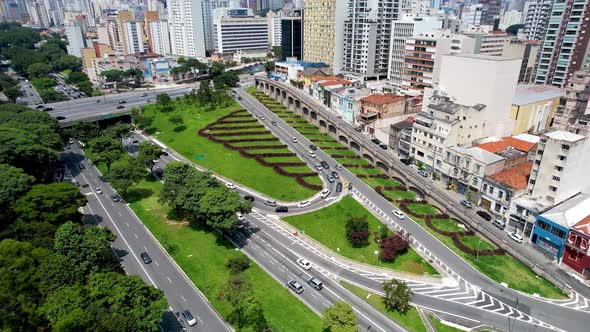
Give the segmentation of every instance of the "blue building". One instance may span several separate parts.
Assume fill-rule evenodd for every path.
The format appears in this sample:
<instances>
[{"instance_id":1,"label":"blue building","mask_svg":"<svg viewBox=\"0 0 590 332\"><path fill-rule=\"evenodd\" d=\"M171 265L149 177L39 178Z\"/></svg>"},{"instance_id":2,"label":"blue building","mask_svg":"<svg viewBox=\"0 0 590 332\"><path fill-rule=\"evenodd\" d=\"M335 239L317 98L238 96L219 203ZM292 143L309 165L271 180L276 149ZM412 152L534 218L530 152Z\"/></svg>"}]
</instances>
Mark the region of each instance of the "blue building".
<instances>
[{"instance_id":1,"label":"blue building","mask_svg":"<svg viewBox=\"0 0 590 332\"><path fill-rule=\"evenodd\" d=\"M566 246L567 237L571 227L590 215L590 195L580 193L573 197L555 206L551 209L537 216L533 230L531 234L531 242L544 251L556 258L560 263Z\"/></svg>"}]
</instances>

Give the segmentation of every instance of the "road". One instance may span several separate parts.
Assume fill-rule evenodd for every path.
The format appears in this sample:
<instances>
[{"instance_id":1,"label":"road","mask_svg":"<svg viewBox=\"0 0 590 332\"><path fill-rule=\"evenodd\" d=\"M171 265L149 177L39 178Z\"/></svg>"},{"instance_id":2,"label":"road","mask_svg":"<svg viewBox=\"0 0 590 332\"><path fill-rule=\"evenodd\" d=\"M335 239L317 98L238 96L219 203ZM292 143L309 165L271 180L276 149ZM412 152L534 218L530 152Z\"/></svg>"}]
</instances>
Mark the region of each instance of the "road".
<instances>
[{"instance_id":1,"label":"road","mask_svg":"<svg viewBox=\"0 0 590 332\"><path fill-rule=\"evenodd\" d=\"M59 123L66 123L91 119L107 118L118 112L129 114L131 108L136 107L155 102L156 95L162 93L167 93L173 98L181 96L190 91L196 85L184 85L168 88L147 90L143 91L134 91L130 92L92 97L53 103L45 105L55 108L47 113L58 119ZM117 109L122 105L123 109ZM124 101L126 103L119 103Z\"/></svg>"},{"instance_id":2,"label":"road","mask_svg":"<svg viewBox=\"0 0 590 332\"><path fill-rule=\"evenodd\" d=\"M170 306L168 311L164 314L164 321L161 327L163 331L182 331L182 319L178 313L188 308L198 320L198 325L191 327L185 324L189 331L232 331L231 327L212 309L208 302L195 287L132 211L124 201L114 202L110 197L116 192L108 183L104 181L98 169L94 166L84 157L83 153L76 145L72 145L71 149L61 155L66 162L67 168L75 180L81 184L89 184L88 188L80 188L82 192L88 199L88 204L82 208L85 220L90 223L109 228L117 237L112 246L128 274L138 275L148 284L163 290ZM140 257L141 252L148 252L153 261L151 264L144 264ZM102 188L103 194L96 194L96 187ZM79 163L85 164L85 169L80 170Z\"/></svg>"},{"instance_id":3,"label":"road","mask_svg":"<svg viewBox=\"0 0 590 332\"><path fill-rule=\"evenodd\" d=\"M416 223L408 218L400 220L389 214L394 206L378 194L350 172L344 170L341 174L345 180L353 185L358 196L363 198L372 205L374 210L391 220L387 225L394 229L397 224L412 236L415 246L437 261L454 277L469 288L478 290L476 295L482 297L481 301L476 301L470 306L482 309L499 316L504 316L504 320L509 321L508 317L519 318L518 321L530 321L537 324L528 324L527 330L534 330L540 327L556 330L560 329L568 331L585 331L584 325L578 322L590 321L590 316L587 312L572 309L518 292L505 287L486 277L457 255ZM298 132L240 88L235 90L241 98L240 102L245 108L265 115L269 121L276 121L280 129L272 132L284 141ZM463 302L454 300L447 303L448 308L446 312L456 310L460 311L465 306ZM318 150L318 157L331 163L336 163L330 156ZM307 139L301 139L302 144L308 144ZM424 182L424 188L429 188L428 184ZM493 302L489 306L487 302Z\"/></svg>"}]
</instances>

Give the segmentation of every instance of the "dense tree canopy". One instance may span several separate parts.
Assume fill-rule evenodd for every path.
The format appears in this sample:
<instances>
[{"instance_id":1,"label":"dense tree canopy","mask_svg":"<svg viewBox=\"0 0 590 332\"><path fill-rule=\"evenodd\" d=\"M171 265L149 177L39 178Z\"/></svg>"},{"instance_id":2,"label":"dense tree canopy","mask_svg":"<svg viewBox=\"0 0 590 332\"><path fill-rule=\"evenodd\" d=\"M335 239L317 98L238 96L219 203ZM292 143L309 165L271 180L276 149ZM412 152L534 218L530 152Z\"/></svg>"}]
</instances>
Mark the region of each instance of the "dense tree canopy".
<instances>
[{"instance_id":1,"label":"dense tree canopy","mask_svg":"<svg viewBox=\"0 0 590 332\"><path fill-rule=\"evenodd\" d=\"M24 221L30 222L45 221L54 224L62 224L68 221L77 221L81 219L77 210L81 206L85 205L87 201L85 196L81 194L78 188L68 183L51 183L49 184L42 184L34 185L28 193L13 204L12 209L16 215Z\"/></svg>"},{"instance_id":2,"label":"dense tree canopy","mask_svg":"<svg viewBox=\"0 0 590 332\"><path fill-rule=\"evenodd\" d=\"M323 314L323 325L324 331L329 332L354 332L358 331L357 324L357 319L350 305L344 302L337 302L332 306L326 309Z\"/></svg>"}]
</instances>

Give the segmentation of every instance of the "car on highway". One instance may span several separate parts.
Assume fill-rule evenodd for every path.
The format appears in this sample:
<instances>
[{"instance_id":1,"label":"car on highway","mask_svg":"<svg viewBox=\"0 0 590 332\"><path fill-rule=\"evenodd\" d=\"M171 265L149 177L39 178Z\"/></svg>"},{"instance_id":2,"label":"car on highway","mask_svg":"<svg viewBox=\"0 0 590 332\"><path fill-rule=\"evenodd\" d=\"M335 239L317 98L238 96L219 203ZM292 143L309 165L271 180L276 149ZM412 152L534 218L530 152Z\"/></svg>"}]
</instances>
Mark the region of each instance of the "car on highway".
<instances>
[{"instance_id":1,"label":"car on highway","mask_svg":"<svg viewBox=\"0 0 590 332\"><path fill-rule=\"evenodd\" d=\"M291 139L293 143L298 143L298 141L296 137L292 137L292 139Z\"/></svg>"},{"instance_id":2,"label":"car on highway","mask_svg":"<svg viewBox=\"0 0 590 332\"><path fill-rule=\"evenodd\" d=\"M116 107L118 108L116 109L123 109L126 107L122 105L120 105Z\"/></svg>"},{"instance_id":3,"label":"car on highway","mask_svg":"<svg viewBox=\"0 0 590 332\"><path fill-rule=\"evenodd\" d=\"M295 293L300 294L304 291L303 286L296 281L294 280L289 280L287 283L288 287L295 292Z\"/></svg>"},{"instance_id":4,"label":"car on highway","mask_svg":"<svg viewBox=\"0 0 590 332\"><path fill-rule=\"evenodd\" d=\"M376 138L372 138L374 139L371 139L371 143L372 142L375 144L380 145L381 143L382 142L378 139Z\"/></svg>"},{"instance_id":5,"label":"car on highway","mask_svg":"<svg viewBox=\"0 0 590 332\"><path fill-rule=\"evenodd\" d=\"M54 107L50 106L47 107L46 106L44 110L49 111L51 111L55 109Z\"/></svg>"},{"instance_id":6,"label":"car on highway","mask_svg":"<svg viewBox=\"0 0 590 332\"><path fill-rule=\"evenodd\" d=\"M336 171L332 171L331 174L335 179L339 179L339 175Z\"/></svg>"},{"instance_id":7,"label":"car on highway","mask_svg":"<svg viewBox=\"0 0 590 332\"><path fill-rule=\"evenodd\" d=\"M316 163L315 166L316 169L318 170L322 170L323 168L321 164L320 163Z\"/></svg>"},{"instance_id":8,"label":"car on highway","mask_svg":"<svg viewBox=\"0 0 590 332\"><path fill-rule=\"evenodd\" d=\"M473 206L472 202L471 202L467 200L461 200L460 203L467 208L471 209Z\"/></svg>"},{"instance_id":9,"label":"car on highway","mask_svg":"<svg viewBox=\"0 0 590 332\"><path fill-rule=\"evenodd\" d=\"M197 324L197 320L196 319L189 310L184 310L182 313L182 315L186 321L189 326L193 326Z\"/></svg>"},{"instance_id":10,"label":"car on highway","mask_svg":"<svg viewBox=\"0 0 590 332\"><path fill-rule=\"evenodd\" d=\"M312 151L308 151L308 155L312 158L315 158L316 156L314 152Z\"/></svg>"},{"instance_id":11,"label":"car on highway","mask_svg":"<svg viewBox=\"0 0 590 332\"><path fill-rule=\"evenodd\" d=\"M429 173L423 170L418 170L418 174L424 177L429 177L430 175Z\"/></svg>"},{"instance_id":12,"label":"car on highway","mask_svg":"<svg viewBox=\"0 0 590 332\"><path fill-rule=\"evenodd\" d=\"M304 269L306 270L310 270L312 266L310 262L306 259L302 258L298 258L296 262L300 266Z\"/></svg>"},{"instance_id":13,"label":"car on highway","mask_svg":"<svg viewBox=\"0 0 590 332\"><path fill-rule=\"evenodd\" d=\"M143 92L142 97L147 97L148 95L148 93L144 93Z\"/></svg>"},{"instance_id":14,"label":"car on highway","mask_svg":"<svg viewBox=\"0 0 590 332\"><path fill-rule=\"evenodd\" d=\"M271 121L271 125L276 126L277 125L276 121Z\"/></svg>"},{"instance_id":15,"label":"car on highway","mask_svg":"<svg viewBox=\"0 0 590 332\"><path fill-rule=\"evenodd\" d=\"M308 146L310 147L309 148L314 151L317 150L317 146L313 144L312 144Z\"/></svg>"},{"instance_id":16,"label":"car on highway","mask_svg":"<svg viewBox=\"0 0 590 332\"><path fill-rule=\"evenodd\" d=\"M163 150L162 150L160 154L164 156L168 156L169 154L169 153Z\"/></svg>"},{"instance_id":17,"label":"car on highway","mask_svg":"<svg viewBox=\"0 0 590 332\"><path fill-rule=\"evenodd\" d=\"M298 203L298 207L302 208L310 206L311 204L309 200L306 200L302 201Z\"/></svg>"},{"instance_id":18,"label":"car on highway","mask_svg":"<svg viewBox=\"0 0 590 332\"><path fill-rule=\"evenodd\" d=\"M337 180L335 179L331 174L327 176L327 178L328 182L333 183Z\"/></svg>"},{"instance_id":19,"label":"car on highway","mask_svg":"<svg viewBox=\"0 0 590 332\"><path fill-rule=\"evenodd\" d=\"M228 189L233 190L237 187L233 184L234 183L229 182L228 181L225 185Z\"/></svg>"},{"instance_id":20,"label":"car on highway","mask_svg":"<svg viewBox=\"0 0 590 332\"><path fill-rule=\"evenodd\" d=\"M121 104L125 104L127 102L125 100L121 100L117 103Z\"/></svg>"},{"instance_id":21,"label":"car on highway","mask_svg":"<svg viewBox=\"0 0 590 332\"><path fill-rule=\"evenodd\" d=\"M58 116L57 115L56 120L64 120L67 118L64 116Z\"/></svg>"},{"instance_id":22,"label":"car on highway","mask_svg":"<svg viewBox=\"0 0 590 332\"><path fill-rule=\"evenodd\" d=\"M392 214L397 217L397 218L401 220L401 219L405 219L405 216L402 211L395 209L393 211L392 209Z\"/></svg>"},{"instance_id":23,"label":"car on highway","mask_svg":"<svg viewBox=\"0 0 590 332\"><path fill-rule=\"evenodd\" d=\"M272 200L266 200L264 204L271 207L275 207L277 205L276 201Z\"/></svg>"},{"instance_id":24,"label":"car on highway","mask_svg":"<svg viewBox=\"0 0 590 332\"><path fill-rule=\"evenodd\" d=\"M255 198L254 197L250 195L246 195L245 197L244 195L244 200L252 202L256 201L255 200Z\"/></svg>"},{"instance_id":25,"label":"car on highway","mask_svg":"<svg viewBox=\"0 0 590 332\"><path fill-rule=\"evenodd\" d=\"M487 221L491 221L492 217L491 216L488 212L481 210L479 211L477 211L476 214L480 216L482 218Z\"/></svg>"},{"instance_id":26,"label":"car on highway","mask_svg":"<svg viewBox=\"0 0 590 332\"><path fill-rule=\"evenodd\" d=\"M410 165L411 164L409 160L410 159L408 159L402 158L404 159L400 159L400 163L401 162L406 165Z\"/></svg>"},{"instance_id":27,"label":"car on highway","mask_svg":"<svg viewBox=\"0 0 590 332\"><path fill-rule=\"evenodd\" d=\"M336 186L336 190L337 192L341 192L342 190L343 185L342 184L341 182L338 182Z\"/></svg>"},{"instance_id":28,"label":"car on highway","mask_svg":"<svg viewBox=\"0 0 590 332\"><path fill-rule=\"evenodd\" d=\"M101 188L100 187L96 187L95 190L96 193L98 194L102 194L103 192Z\"/></svg>"},{"instance_id":29,"label":"car on highway","mask_svg":"<svg viewBox=\"0 0 590 332\"><path fill-rule=\"evenodd\" d=\"M337 164L333 167L337 170L340 171L342 171L343 167L341 165Z\"/></svg>"},{"instance_id":30,"label":"car on highway","mask_svg":"<svg viewBox=\"0 0 590 332\"><path fill-rule=\"evenodd\" d=\"M324 169L328 169L330 168L329 164L325 161L321 161L320 163Z\"/></svg>"},{"instance_id":31,"label":"car on highway","mask_svg":"<svg viewBox=\"0 0 590 332\"><path fill-rule=\"evenodd\" d=\"M114 195L111 195L111 200L112 198L113 202L118 202L120 201L120 197L116 194L112 194Z\"/></svg>"},{"instance_id":32,"label":"car on highway","mask_svg":"<svg viewBox=\"0 0 590 332\"><path fill-rule=\"evenodd\" d=\"M387 144L383 143L382 143L378 145L380 146L379 147L383 149L383 150L387 150L388 148Z\"/></svg>"},{"instance_id":33,"label":"car on highway","mask_svg":"<svg viewBox=\"0 0 590 332\"><path fill-rule=\"evenodd\" d=\"M508 236L513 240L518 243L523 243L524 239L520 234L516 233L508 233Z\"/></svg>"},{"instance_id":34,"label":"car on highway","mask_svg":"<svg viewBox=\"0 0 590 332\"><path fill-rule=\"evenodd\" d=\"M141 256L142 259L145 264L149 264L152 263L152 259L151 258L147 252L142 252L140 256Z\"/></svg>"},{"instance_id":35,"label":"car on highway","mask_svg":"<svg viewBox=\"0 0 590 332\"><path fill-rule=\"evenodd\" d=\"M275 212L283 213L287 213L288 211L288 207L284 206L280 206L275 208Z\"/></svg>"},{"instance_id":36,"label":"car on highway","mask_svg":"<svg viewBox=\"0 0 590 332\"><path fill-rule=\"evenodd\" d=\"M310 286L318 290L320 290L323 288L323 284L320 279L319 279L315 277L311 277L307 282Z\"/></svg>"},{"instance_id":37,"label":"car on highway","mask_svg":"<svg viewBox=\"0 0 590 332\"><path fill-rule=\"evenodd\" d=\"M265 120L265 116L261 116L260 119L260 120L264 121Z\"/></svg>"},{"instance_id":38,"label":"car on highway","mask_svg":"<svg viewBox=\"0 0 590 332\"><path fill-rule=\"evenodd\" d=\"M331 192L331 190L327 188L323 190L322 189L321 196L323 198L325 198L329 196Z\"/></svg>"},{"instance_id":39,"label":"car on highway","mask_svg":"<svg viewBox=\"0 0 590 332\"><path fill-rule=\"evenodd\" d=\"M41 109L45 108L45 106L41 104L42 105L38 105L37 104L36 109Z\"/></svg>"}]
</instances>

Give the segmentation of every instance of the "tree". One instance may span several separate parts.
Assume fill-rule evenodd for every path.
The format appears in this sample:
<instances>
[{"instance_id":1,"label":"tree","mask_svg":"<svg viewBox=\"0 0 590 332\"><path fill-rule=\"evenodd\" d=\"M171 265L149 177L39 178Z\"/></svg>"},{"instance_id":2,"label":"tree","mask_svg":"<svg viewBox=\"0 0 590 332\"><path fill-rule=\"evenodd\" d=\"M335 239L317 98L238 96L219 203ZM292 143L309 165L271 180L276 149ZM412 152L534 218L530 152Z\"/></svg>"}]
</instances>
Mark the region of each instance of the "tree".
<instances>
[{"instance_id":1,"label":"tree","mask_svg":"<svg viewBox=\"0 0 590 332\"><path fill-rule=\"evenodd\" d=\"M272 52L275 58L282 59L283 56L282 51L282 47L280 46L273 46L272 48Z\"/></svg>"},{"instance_id":2,"label":"tree","mask_svg":"<svg viewBox=\"0 0 590 332\"><path fill-rule=\"evenodd\" d=\"M506 28L505 32L510 35L512 35L516 36L518 32L518 30L522 29L526 26L523 24L514 24L516 25L512 25Z\"/></svg>"},{"instance_id":3,"label":"tree","mask_svg":"<svg viewBox=\"0 0 590 332\"><path fill-rule=\"evenodd\" d=\"M226 283L220 287L216 295L217 299L227 301L230 303L233 309L230 319L236 322L237 326L241 328L252 323L253 322L260 321L260 315L262 315L262 310L254 297L252 289L252 285L246 275L242 274L238 274L230 277Z\"/></svg>"},{"instance_id":4,"label":"tree","mask_svg":"<svg viewBox=\"0 0 590 332\"><path fill-rule=\"evenodd\" d=\"M28 76L30 79L34 78L38 78L47 76L52 70L52 69L51 65L44 63L34 63L27 67L27 72Z\"/></svg>"},{"instance_id":5,"label":"tree","mask_svg":"<svg viewBox=\"0 0 590 332\"><path fill-rule=\"evenodd\" d=\"M46 77L40 77L31 80L31 83L35 88L40 89L49 89L57 85L57 83L54 79Z\"/></svg>"},{"instance_id":6,"label":"tree","mask_svg":"<svg viewBox=\"0 0 590 332\"><path fill-rule=\"evenodd\" d=\"M215 61L211 63L210 70L210 75L214 77L220 75L223 71L225 67L223 63Z\"/></svg>"},{"instance_id":7,"label":"tree","mask_svg":"<svg viewBox=\"0 0 590 332\"><path fill-rule=\"evenodd\" d=\"M133 123L137 128L144 129L150 126L153 122L153 117L148 116L143 114L143 111L139 109L133 107L131 117L132 117Z\"/></svg>"},{"instance_id":8,"label":"tree","mask_svg":"<svg viewBox=\"0 0 590 332\"><path fill-rule=\"evenodd\" d=\"M24 173L23 170L6 164L0 164L0 221L6 212L8 212L10 206L17 200L28 192L35 179L31 176Z\"/></svg>"},{"instance_id":9,"label":"tree","mask_svg":"<svg viewBox=\"0 0 590 332\"><path fill-rule=\"evenodd\" d=\"M185 185L185 181L190 173L196 172L196 170L192 168L186 163L178 161L174 161L167 164L166 165L164 170L166 175L166 180L160 193L159 200L162 204L168 203L176 208L178 214L179 214L180 204L176 204L176 199L181 191L186 189Z\"/></svg>"},{"instance_id":10,"label":"tree","mask_svg":"<svg viewBox=\"0 0 590 332\"><path fill-rule=\"evenodd\" d=\"M357 246L368 245L368 238L370 234L369 230L369 226L366 215L360 216L351 216L349 215L347 220L346 227L346 236L349 242L353 245Z\"/></svg>"},{"instance_id":11,"label":"tree","mask_svg":"<svg viewBox=\"0 0 590 332\"><path fill-rule=\"evenodd\" d=\"M125 123L118 123L116 124L108 127L104 130L103 134L111 138L119 140L126 137L130 134L131 130L131 126L129 124Z\"/></svg>"},{"instance_id":12,"label":"tree","mask_svg":"<svg viewBox=\"0 0 590 332\"><path fill-rule=\"evenodd\" d=\"M379 256L382 260L386 261L390 261L394 260L399 252L406 250L409 244L408 241L403 238L397 234L393 234L388 237L380 241L380 248L381 248Z\"/></svg>"},{"instance_id":13,"label":"tree","mask_svg":"<svg viewBox=\"0 0 590 332\"><path fill-rule=\"evenodd\" d=\"M191 167L186 174L186 177L183 181L180 189L174 199L172 206L175 206L177 212L181 212L189 216L192 220L196 222L200 221L200 200L210 189L219 187L219 182L212 177L210 173L201 172ZM168 173L166 176L168 182Z\"/></svg>"},{"instance_id":14,"label":"tree","mask_svg":"<svg viewBox=\"0 0 590 332\"><path fill-rule=\"evenodd\" d=\"M64 129L64 134L70 137L73 137L77 139L82 142L86 142L87 143L93 139L99 137L101 134L101 130L96 123L84 122L78 122L74 126Z\"/></svg>"},{"instance_id":15,"label":"tree","mask_svg":"<svg viewBox=\"0 0 590 332\"><path fill-rule=\"evenodd\" d=\"M235 213L239 211L247 214L251 209L251 202L247 201L242 201L238 193L234 191L230 191L224 187L218 187L207 190L203 196L199 199L198 210L199 219L206 221L207 225L218 228L223 231L233 231L235 227L236 219Z\"/></svg>"},{"instance_id":16,"label":"tree","mask_svg":"<svg viewBox=\"0 0 590 332\"><path fill-rule=\"evenodd\" d=\"M28 193L13 204L12 209L16 215L24 221L29 222L37 222L46 221L52 224L57 225L70 221L78 221L80 217L78 212L78 208L86 204L87 200L85 196L81 194L78 188L68 183L53 183L49 184L42 184L34 185Z\"/></svg>"},{"instance_id":17,"label":"tree","mask_svg":"<svg viewBox=\"0 0 590 332\"><path fill-rule=\"evenodd\" d=\"M156 101L158 105L162 106L166 106L171 104L171 97L166 93L161 93L156 96Z\"/></svg>"},{"instance_id":18,"label":"tree","mask_svg":"<svg viewBox=\"0 0 590 332\"><path fill-rule=\"evenodd\" d=\"M404 281L393 279L384 283L383 286L385 293L385 295L383 299L385 307L390 310L398 311L402 313L406 313L410 308L410 303L412 296L412 292Z\"/></svg>"},{"instance_id":19,"label":"tree","mask_svg":"<svg viewBox=\"0 0 590 332\"><path fill-rule=\"evenodd\" d=\"M139 152L136 161L145 167L152 167L154 163L152 161L158 159L162 152L160 148L156 145L150 142L142 142L139 147Z\"/></svg>"},{"instance_id":20,"label":"tree","mask_svg":"<svg viewBox=\"0 0 590 332\"><path fill-rule=\"evenodd\" d=\"M273 70L274 70L274 62L270 61L266 61L268 62L265 62L264 67L265 72L269 73L270 72Z\"/></svg>"},{"instance_id":21,"label":"tree","mask_svg":"<svg viewBox=\"0 0 590 332\"><path fill-rule=\"evenodd\" d=\"M89 79L87 75L85 73L81 72L71 72L67 77L65 81L69 84L80 84L78 83L89 81ZM74 58L78 59L75 57L74 57Z\"/></svg>"},{"instance_id":22,"label":"tree","mask_svg":"<svg viewBox=\"0 0 590 332\"><path fill-rule=\"evenodd\" d=\"M100 75L104 77L106 77L105 78L107 82L117 82L121 81L123 74L123 72L119 70L113 69L109 70L106 70L101 72Z\"/></svg>"},{"instance_id":23,"label":"tree","mask_svg":"<svg viewBox=\"0 0 590 332\"><path fill-rule=\"evenodd\" d=\"M11 101L14 102L16 101L16 98L20 96L20 88L17 86L12 86L14 87L9 87L3 90L4 95Z\"/></svg>"},{"instance_id":24,"label":"tree","mask_svg":"<svg viewBox=\"0 0 590 332\"><path fill-rule=\"evenodd\" d=\"M95 163L104 163L107 168L107 171L111 171L110 170L112 163L121 158L123 151L120 141L114 139L110 137L103 136L91 140L88 144L92 156Z\"/></svg>"},{"instance_id":25,"label":"tree","mask_svg":"<svg viewBox=\"0 0 590 332\"><path fill-rule=\"evenodd\" d=\"M83 310L87 305L87 296L82 285L72 285L63 287L50 294L42 307L42 311L53 327L64 324L66 319L72 321L68 318L70 313L76 310ZM91 318L81 325L90 324ZM80 325L79 323L75 325Z\"/></svg>"},{"instance_id":26,"label":"tree","mask_svg":"<svg viewBox=\"0 0 590 332\"><path fill-rule=\"evenodd\" d=\"M357 325L357 319L350 305L344 302L336 302L333 306L328 308L324 311L323 318L323 327L324 331L329 332L355 332L358 330Z\"/></svg>"},{"instance_id":27,"label":"tree","mask_svg":"<svg viewBox=\"0 0 590 332\"><path fill-rule=\"evenodd\" d=\"M116 188L123 191L123 197L127 197L127 192L129 188L141 180L146 174L145 167L136 161L125 164L116 165L110 169L106 176L107 180Z\"/></svg>"},{"instance_id":28,"label":"tree","mask_svg":"<svg viewBox=\"0 0 590 332\"><path fill-rule=\"evenodd\" d=\"M54 70L62 72L60 71L68 70L68 69L78 74L85 74L79 71L82 67L82 63L81 59L75 56L66 54L58 59L58 60L54 62Z\"/></svg>"},{"instance_id":29,"label":"tree","mask_svg":"<svg viewBox=\"0 0 590 332\"><path fill-rule=\"evenodd\" d=\"M181 114L173 114L171 115L170 115L169 119L168 119L170 123L176 126L177 128L184 124L184 122L183 118Z\"/></svg>"},{"instance_id":30,"label":"tree","mask_svg":"<svg viewBox=\"0 0 590 332\"><path fill-rule=\"evenodd\" d=\"M203 105L210 103L213 99L212 94L210 87L210 82L211 81L207 80L206 81L202 81L199 86L199 88L197 92L197 100Z\"/></svg>"},{"instance_id":31,"label":"tree","mask_svg":"<svg viewBox=\"0 0 590 332\"><path fill-rule=\"evenodd\" d=\"M231 274L236 274L242 272L250 267L250 261L246 256L242 255L241 255L237 257L232 257L227 260L226 267L233 273Z\"/></svg>"}]
</instances>

